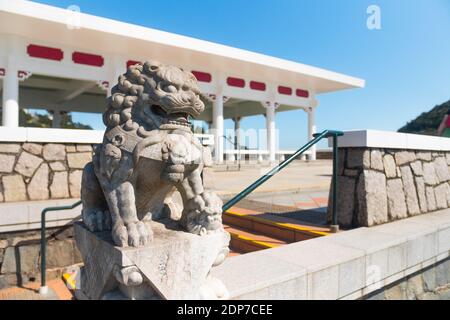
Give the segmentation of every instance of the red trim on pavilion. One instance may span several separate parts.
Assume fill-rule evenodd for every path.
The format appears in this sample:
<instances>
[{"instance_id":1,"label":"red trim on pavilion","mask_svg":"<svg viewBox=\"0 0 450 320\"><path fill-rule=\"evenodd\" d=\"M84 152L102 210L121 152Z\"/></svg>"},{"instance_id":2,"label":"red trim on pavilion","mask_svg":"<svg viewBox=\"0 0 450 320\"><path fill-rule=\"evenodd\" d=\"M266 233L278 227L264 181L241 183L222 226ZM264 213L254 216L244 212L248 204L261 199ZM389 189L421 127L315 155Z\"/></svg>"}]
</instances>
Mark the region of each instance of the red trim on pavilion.
<instances>
[{"instance_id":1,"label":"red trim on pavilion","mask_svg":"<svg viewBox=\"0 0 450 320\"><path fill-rule=\"evenodd\" d=\"M17 75L19 79L23 79L23 78L28 76L29 74L29 72L27 71L22 70L18 70Z\"/></svg>"},{"instance_id":2,"label":"red trim on pavilion","mask_svg":"<svg viewBox=\"0 0 450 320\"><path fill-rule=\"evenodd\" d=\"M262 82L252 81L250 81L250 88L254 90L263 91L267 90L266 89L266 84Z\"/></svg>"},{"instance_id":3,"label":"red trim on pavilion","mask_svg":"<svg viewBox=\"0 0 450 320\"><path fill-rule=\"evenodd\" d=\"M297 89L296 91L296 95L299 97L308 98L309 96L309 92L306 90L301 89Z\"/></svg>"},{"instance_id":4,"label":"red trim on pavilion","mask_svg":"<svg viewBox=\"0 0 450 320\"><path fill-rule=\"evenodd\" d=\"M126 67L128 70L128 66L129 67L136 64L141 63L140 61L132 60L128 60L126 63Z\"/></svg>"},{"instance_id":5,"label":"red trim on pavilion","mask_svg":"<svg viewBox=\"0 0 450 320\"><path fill-rule=\"evenodd\" d=\"M194 70L190 72L195 76L198 81L203 82L207 82L207 83L211 82L212 78L211 74L209 73L198 71L194 71Z\"/></svg>"},{"instance_id":6,"label":"red trim on pavilion","mask_svg":"<svg viewBox=\"0 0 450 320\"><path fill-rule=\"evenodd\" d=\"M100 55L91 54L75 51L77 52L73 52L72 57L72 59L74 63L100 67L104 65L104 60L102 56Z\"/></svg>"},{"instance_id":7,"label":"red trim on pavilion","mask_svg":"<svg viewBox=\"0 0 450 320\"><path fill-rule=\"evenodd\" d=\"M30 43L27 47L27 52L30 57L46 59L58 61L62 60L64 56L64 54L62 50L58 48L54 48L43 46L35 45Z\"/></svg>"},{"instance_id":8,"label":"red trim on pavilion","mask_svg":"<svg viewBox=\"0 0 450 320\"><path fill-rule=\"evenodd\" d=\"M228 77L227 80L227 84L230 86L242 88L246 87L245 86L245 80L240 78L230 77Z\"/></svg>"},{"instance_id":9,"label":"red trim on pavilion","mask_svg":"<svg viewBox=\"0 0 450 320\"><path fill-rule=\"evenodd\" d=\"M284 86L278 86L278 92L279 94L288 95L292 95L292 88Z\"/></svg>"}]
</instances>

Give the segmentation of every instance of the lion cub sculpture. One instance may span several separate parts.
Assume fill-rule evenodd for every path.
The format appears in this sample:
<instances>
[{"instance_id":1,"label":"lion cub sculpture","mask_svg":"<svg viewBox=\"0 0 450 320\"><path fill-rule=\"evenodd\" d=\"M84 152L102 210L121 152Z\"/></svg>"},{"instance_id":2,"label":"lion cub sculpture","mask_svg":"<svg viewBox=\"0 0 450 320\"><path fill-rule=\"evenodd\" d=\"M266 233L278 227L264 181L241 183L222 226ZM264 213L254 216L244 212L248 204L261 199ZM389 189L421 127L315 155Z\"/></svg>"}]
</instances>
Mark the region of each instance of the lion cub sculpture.
<instances>
[{"instance_id":1,"label":"lion cub sculpture","mask_svg":"<svg viewBox=\"0 0 450 320\"><path fill-rule=\"evenodd\" d=\"M178 192L182 200L182 210L179 222L184 229L191 233L202 235L222 229L222 202L216 194L204 189L202 178L202 172L206 161L210 161L211 157L209 149L203 147L192 131L188 118L198 116L204 109L196 79L191 73L174 66L152 61L130 66L125 74L119 77L118 84L113 87L103 119L106 129L103 141L94 151L93 161L87 164L83 171L81 192L83 221L89 230L94 231L110 230L115 245L122 247L131 246L135 247L144 246L152 240L153 232L145 221L159 218L175 207L172 197Z\"/></svg>"}]
</instances>

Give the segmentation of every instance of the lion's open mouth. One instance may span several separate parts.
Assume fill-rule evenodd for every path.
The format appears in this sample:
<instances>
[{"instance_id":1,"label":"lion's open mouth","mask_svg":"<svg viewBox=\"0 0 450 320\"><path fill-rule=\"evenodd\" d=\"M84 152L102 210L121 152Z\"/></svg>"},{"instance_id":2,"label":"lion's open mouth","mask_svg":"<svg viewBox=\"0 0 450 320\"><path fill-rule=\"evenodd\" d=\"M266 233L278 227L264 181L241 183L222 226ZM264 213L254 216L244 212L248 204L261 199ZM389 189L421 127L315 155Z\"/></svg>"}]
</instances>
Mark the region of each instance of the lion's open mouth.
<instances>
[{"instance_id":1,"label":"lion's open mouth","mask_svg":"<svg viewBox=\"0 0 450 320\"><path fill-rule=\"evenodd\" d=\"M163 119L163 123L169 124L180 125L190 127L191 123L189 121L189 114L185 112L179 112L167 113L161 106L157 105L152 105L151 110L153 113L157 115Z\"/></svg>"}]
</instances>

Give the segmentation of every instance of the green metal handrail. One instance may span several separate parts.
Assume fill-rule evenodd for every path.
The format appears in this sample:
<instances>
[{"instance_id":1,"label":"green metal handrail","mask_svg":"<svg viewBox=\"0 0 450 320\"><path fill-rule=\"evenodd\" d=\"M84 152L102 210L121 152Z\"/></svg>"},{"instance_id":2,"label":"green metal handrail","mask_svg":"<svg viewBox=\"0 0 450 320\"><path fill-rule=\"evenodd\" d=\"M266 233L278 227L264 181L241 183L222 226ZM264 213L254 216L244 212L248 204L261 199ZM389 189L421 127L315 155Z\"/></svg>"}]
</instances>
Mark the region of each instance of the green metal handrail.
<instances>
[{"instance_id":1,"label":"green metal handrail","mask_svg":"<svg viewBox=\"0 0 450 320\"><path fill-rule=\"evenodd\" d=\"M262 184L268 180L274 175L285 167L295 159L321 140L322 138L331 137L333 138L333 162L332 195L332 222L331 229L336 232L338 228L337 217L337 200L338 184L337 180L338 162L337 141L337 137L343 135L343 131L330 130L326 130L318 134L314 134L314 138L304 145L288 158L269 171L227 202L222 206L222 211L225 212L248 195Z\"/></svg>"},{"instance_id":2,"label":"green metal handrail","mask_svg":"<svg viewBox=\"0 0 450 320\"><path fill-rule=\"evenodd\" d=\"M40 242L41 250L41 282L40 293L47 293L46 280L46 234L45 236L46 230L46 213L52 211L67 210L72 209L80 205L83 202L80 200L70 205L49 207L43 209L41 213L41 238Z\"/></svg>"}]
</instances>

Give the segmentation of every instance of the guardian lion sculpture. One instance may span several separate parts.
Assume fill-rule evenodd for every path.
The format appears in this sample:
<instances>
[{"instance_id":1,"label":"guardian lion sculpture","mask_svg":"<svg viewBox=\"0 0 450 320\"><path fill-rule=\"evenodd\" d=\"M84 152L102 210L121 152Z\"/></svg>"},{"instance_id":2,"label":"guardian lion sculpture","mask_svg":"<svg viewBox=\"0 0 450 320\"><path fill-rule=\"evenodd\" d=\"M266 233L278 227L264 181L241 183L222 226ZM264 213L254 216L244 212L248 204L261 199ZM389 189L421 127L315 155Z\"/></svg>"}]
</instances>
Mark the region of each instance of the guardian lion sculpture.
<instances>
[{"instance_id":1,"label":"guardian lion sculpture","mask_svg":"<svg viewBox=\"0 0 450 320\"><path fill-rule=\"evenodd\" d=\"M222 202L216 194L203 188L202 170L211 157L209 149L203 147L192 131L188 118L198 116L204 109L196 79L192 74L177 67L151 61L129 67L126 73L119 77L118 84L113 87L103 119L106 129L103 141L94 151L93 161L87 164L83 171L81 195L83 207L82 212L83 222L91 232L110 230L114 244L121 247L132 246L132 247L145 246L152 238L153 234L145 221L161 217L176 206L173 196L177 191L181 195L182 205L180 224L187 232L202 235L222 229Z\"/></svg>"}]
</instances>

